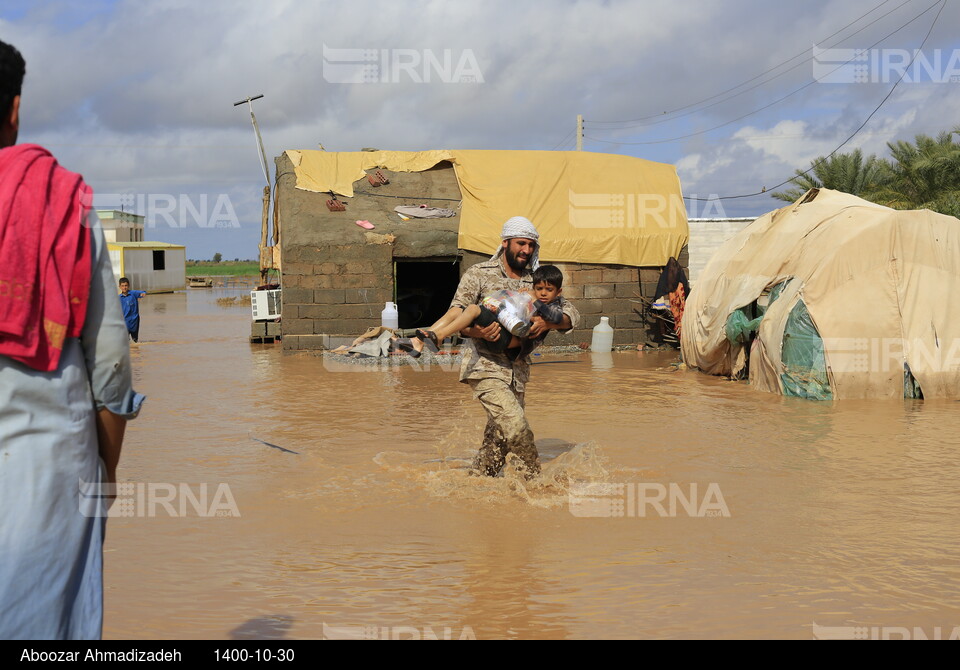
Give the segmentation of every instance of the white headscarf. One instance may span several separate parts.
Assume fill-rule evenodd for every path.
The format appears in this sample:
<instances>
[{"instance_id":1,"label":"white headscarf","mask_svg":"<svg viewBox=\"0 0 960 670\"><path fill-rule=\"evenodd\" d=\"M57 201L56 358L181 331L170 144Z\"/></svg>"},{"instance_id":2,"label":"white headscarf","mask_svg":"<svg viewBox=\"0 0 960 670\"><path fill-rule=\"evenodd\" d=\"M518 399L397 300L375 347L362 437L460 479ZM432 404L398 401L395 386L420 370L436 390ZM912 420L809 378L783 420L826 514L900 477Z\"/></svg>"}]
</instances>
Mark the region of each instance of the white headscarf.
<instances>
[{"instance_id":1,"label":"white headscarf","mask_svg":"<svg viewBox=\"0 0 960 670\"><path fill-rule=\"evenodd\" d=\"M534 240L535 244L533 253L530 258L528 264L528 268L532 271L536 270L539 265L539 235L533 223L527 218L520 216L515 216L506 221L501 232L501 240L506 240L514 238L522 238ZM491 258L491 260L498 260L505 250L502 244Z\"/></svg>"}]
</instances>

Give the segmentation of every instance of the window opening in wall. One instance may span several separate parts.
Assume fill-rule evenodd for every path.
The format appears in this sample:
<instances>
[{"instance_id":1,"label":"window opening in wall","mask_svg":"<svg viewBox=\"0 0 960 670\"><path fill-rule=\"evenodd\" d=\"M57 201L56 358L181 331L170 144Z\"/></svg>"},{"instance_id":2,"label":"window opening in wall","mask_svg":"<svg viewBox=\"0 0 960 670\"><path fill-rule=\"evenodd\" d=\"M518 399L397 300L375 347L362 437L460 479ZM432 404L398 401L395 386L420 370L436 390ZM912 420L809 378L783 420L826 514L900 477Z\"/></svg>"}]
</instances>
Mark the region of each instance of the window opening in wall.
<instances>
[{"instance_id":1,"label":"window opening in wall","mask_svg":"<svg viewBox=\"0 0 960 670\"><path fill-rule=\"evenodd\" d=\"M460 279L460 261L454 257L441 257L428 259L397 259L395 263L394 286L399 319L399 328L404 329L425 326L434 322L446 312L455 293Z\"/></svg>"}]
</instances>

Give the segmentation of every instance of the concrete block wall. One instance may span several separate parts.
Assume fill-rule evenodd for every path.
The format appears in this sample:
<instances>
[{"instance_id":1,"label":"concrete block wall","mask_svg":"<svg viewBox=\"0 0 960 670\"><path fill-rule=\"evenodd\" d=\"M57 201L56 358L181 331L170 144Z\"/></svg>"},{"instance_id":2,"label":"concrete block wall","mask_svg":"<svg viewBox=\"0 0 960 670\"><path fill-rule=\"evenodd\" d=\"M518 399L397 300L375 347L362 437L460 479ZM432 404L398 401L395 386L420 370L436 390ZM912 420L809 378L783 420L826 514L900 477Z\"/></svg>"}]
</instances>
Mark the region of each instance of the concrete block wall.
<instances>
[{"instance_id":1,"label":"concrete block wall","mask_svg":"<svg viewBox=\"0 0 960 670\"><path fill-rule=\"evenodd\" d=\"M652 301L659 296L654 296L662 268L639 268L632 266L571 263L558 262L554 263L564 274L563 294L576 305L582 316L580 327L568 336L551 335L547 344L574 344L591 341L593 327L599 323L602 316L607 316L614 331L614 344L634 344L654 340L654 321L643 316L645 312L642 298ZM488 259L489 255L464 252L461 267L462 273L474 264ZM689 262L688 250L685 246L677 260L686 269Z\"/></svg>"},{"instance_id":2,"label":"concrete block wall","mask_svg":"<svg viewBox=\"0 0 960 670\"><path fill-rule=\"evenodd\" d=\"M327 348L330 335L357 336L372 326L379 325L381 312L386 302L393 299L393 258L391 244L358 244L338 246L302 246L285 249L283 268L283 312L282 325L284 350Z\"/></svg>"},{"instance_id":3,"label":"concrete block wall","mask_svg":"<svg viewBox=\"0 0 960 670\"><path fill-rule=\"evenodd\" d=\"M608 317L610 325L614 328L614 344L634 344L645 339L643 320L634 308L641 309L642 305L630 301L640 299L639 269L630 266L570 263L554 263L564 274L563 295L575 304L581 315L580 327L572 334L577 343L591 341L593 327L599 323L602 316Z\"/></svg>"},{"instance_id":4,"label":"concrete block wall","mask_svg":"<svg viewBox=\"0 0 960 670\"><path fill-rule=\"evenodd\" d=\"M343 343L331 341L331 336L355 337L379 322L384 303L393 297L393 246L387 243L335 246L300 246L285 249L283 269L283 348L289 350L328 348ZM581 325L568 336L551 334L547 343L552 345L577 344L590 341L592 328L599 323L601 316L607 316L614 329L614 343L627 345L653 340L653 323L645 317L641 297L652 301L662 268L639 268L631 266L571 263L555 263L564 274L564 295L575 303L582 316ZM466 251L461 258L461 274L474 264L488 259L489 255ZM686 269L688 252L685 247L678 260Z\"/></svg>"}]
</instances>

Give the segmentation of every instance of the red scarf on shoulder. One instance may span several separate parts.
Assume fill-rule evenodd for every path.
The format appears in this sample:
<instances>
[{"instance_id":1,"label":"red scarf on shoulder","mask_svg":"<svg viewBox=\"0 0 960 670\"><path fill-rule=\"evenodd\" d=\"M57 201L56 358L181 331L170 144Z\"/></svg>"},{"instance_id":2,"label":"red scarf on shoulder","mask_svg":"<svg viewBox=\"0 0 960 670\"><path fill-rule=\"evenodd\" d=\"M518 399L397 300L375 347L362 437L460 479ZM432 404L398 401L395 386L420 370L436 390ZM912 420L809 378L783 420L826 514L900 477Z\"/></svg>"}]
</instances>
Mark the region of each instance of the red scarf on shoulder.
<instances>
[{"instance_id":1,"label":"red scarf on shoulder","mask_svg":"<svg viewBox=\"0 0 960 670\"><path fill-rule=\"evenodd\" d=\"M23 144L0 149L0 353L41 371L57 370L65 338L79 336L85 320L91 274L91 252L86 216L92 202L92 192L80 176L62 168L48 151L37 145Z\"/></svg>"}]
</instances>

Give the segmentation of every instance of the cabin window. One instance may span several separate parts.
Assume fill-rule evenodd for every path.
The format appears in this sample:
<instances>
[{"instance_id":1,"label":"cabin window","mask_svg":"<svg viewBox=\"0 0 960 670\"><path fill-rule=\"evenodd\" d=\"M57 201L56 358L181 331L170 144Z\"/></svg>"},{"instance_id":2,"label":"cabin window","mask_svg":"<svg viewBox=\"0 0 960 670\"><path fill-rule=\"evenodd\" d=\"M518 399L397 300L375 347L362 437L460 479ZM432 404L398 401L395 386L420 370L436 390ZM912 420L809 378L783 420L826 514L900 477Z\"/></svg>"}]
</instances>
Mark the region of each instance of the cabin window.
<instances>
[{"instance_id":1,"label":"cabin window","mask_svg":"<svg viewBox=\"0 0 960 670\"><path fill-rule=\"evenodd\" d=\"M153 250L153 271L161 270L165 270L165 250Z\"/></svg>"}]
</instances>

